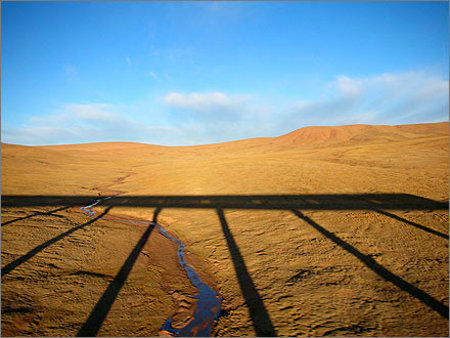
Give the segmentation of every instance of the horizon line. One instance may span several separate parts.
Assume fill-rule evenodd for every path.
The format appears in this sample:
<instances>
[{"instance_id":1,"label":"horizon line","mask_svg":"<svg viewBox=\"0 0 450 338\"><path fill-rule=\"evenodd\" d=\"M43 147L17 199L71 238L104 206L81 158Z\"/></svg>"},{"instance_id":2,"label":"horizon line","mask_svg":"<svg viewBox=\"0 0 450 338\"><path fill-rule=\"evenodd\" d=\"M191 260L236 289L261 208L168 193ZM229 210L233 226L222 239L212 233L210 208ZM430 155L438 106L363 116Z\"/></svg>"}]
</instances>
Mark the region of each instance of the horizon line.
<instances>
[{"instance_id":1,"label":"horizon line","mask_svg":"<svg viewBox=\"0 0 450 338\"><path fill-rule=\"evenodd\" d=\"M271 138L277 138L294 132L302 129L313 128L333 128L340 127L363 126L394 127L403 126L426 125L448 123L450 122L446 119L445 121L435 122L408 123L402 124L367 124L363 123L351 124L329 125L313 125L301 127L277 136L259 136L239 139L235 139L227 141L216 142L210 143L205 143L186 145L167 145L150 143L130 141L98 141L88 142L72 143L50 144L46 144L34 145L14 143L5 142L1 141L0 144L4 145L8 145L30 147L51 147L66 146L87 145L91 144L124 143L129 143L139 145L144 145L162 147L172 148L181 147L189 147L204 146L217 145L235 142L250 140L264 139Z\"/></svg>"}]
</instances>

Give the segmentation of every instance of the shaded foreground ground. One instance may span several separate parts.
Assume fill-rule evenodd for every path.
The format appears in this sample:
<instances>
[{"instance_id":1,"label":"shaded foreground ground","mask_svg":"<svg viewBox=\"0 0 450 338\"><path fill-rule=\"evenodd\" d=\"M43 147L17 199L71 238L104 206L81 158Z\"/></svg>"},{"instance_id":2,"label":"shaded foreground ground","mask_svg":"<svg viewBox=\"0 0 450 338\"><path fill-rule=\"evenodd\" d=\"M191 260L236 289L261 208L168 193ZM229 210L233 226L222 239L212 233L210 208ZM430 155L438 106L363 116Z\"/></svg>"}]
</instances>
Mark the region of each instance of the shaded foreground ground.
<instances>
[{"instance_id":1,"label":"shaded foreground ground","mask_svg":"<svg viewBox=\"0 0 450 338\"><path fill-rule=\"evenodd\" d=\"M2 335L76 335L115 278L148 227L119 223L106 219L93 220L69 206L100 193L120 196L97 208L105 217L124 216L150 220L155 219L186 243L192 266L223 295L223 311L215 332L219 336L277 335L318 336L442 336L448 333L448 123L425 125L390 127L357 126L329 128L309 128L276 138L258 139L198 147L161 147L136 144L101 144L48 147L2 146ZM174 244L152 231L101 325L97 335L157 336L162 323L185 303L188 309L194 291L177 265ZM20 198L7 195L45 196Z\"/></svg>"}]
</instances>

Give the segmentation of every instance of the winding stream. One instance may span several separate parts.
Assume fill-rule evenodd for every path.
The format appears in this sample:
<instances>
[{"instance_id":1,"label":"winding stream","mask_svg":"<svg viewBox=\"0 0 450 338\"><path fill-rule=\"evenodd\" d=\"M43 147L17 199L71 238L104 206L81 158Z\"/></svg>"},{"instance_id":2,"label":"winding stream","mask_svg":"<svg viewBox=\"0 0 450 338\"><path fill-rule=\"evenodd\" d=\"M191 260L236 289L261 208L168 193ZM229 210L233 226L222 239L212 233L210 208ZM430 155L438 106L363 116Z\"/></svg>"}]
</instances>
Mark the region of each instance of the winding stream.
<instances>
[{"instance_id":1,"label":"winding stream","mask_svg":"<svg viewBox=\"0 0 450 338\"><path fill-rule=\"evenodd\" d=\"M211 335L211 330L220 313L222 298L219 294L202 281L194 269L187 265L185 258L185 246L182 241L169 235L166 230L156 223L152 222L134 221L121 218L119 220L127 223L152 224L156 226L160 234L176 243L178 247L177 255L180 263L192 284L198 289L198 293L194 297L197 301L193 314L193 318L184 328L173 328L171 324L173 318L168 318L161 329L169 332L177 336L188 337L203 337ZM83 211L87 213L89 217L94 218L96 213L92 208L97 205L103 200L109 199L113 197L104 197L97 200L90 205L79 208Z\"/></svg>"}]
</instances>

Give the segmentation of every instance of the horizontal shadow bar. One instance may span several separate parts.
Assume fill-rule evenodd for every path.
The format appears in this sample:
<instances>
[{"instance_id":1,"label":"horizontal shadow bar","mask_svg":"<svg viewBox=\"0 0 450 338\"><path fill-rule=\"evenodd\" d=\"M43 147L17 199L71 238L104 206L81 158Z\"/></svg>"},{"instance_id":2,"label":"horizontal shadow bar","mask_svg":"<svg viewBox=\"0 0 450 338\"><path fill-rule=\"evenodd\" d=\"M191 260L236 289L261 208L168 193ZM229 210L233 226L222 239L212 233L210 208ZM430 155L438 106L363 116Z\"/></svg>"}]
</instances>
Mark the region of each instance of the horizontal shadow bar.
<instances>
[{"instance_id":1,"label":"horizontal shadow bar","mask_svg":"<svg viewBox=\"0 0 450 338\"><path fill-rule=\"evenodd\" d=\"M215 195L193 196L117 196L112 199L102 201L102 205L126 206L133 207L190 208L239 209L278 209L327 210L376 210L380 209L389 210L427 210L448 209L448 201L441 202L408 194L304 194L302 195ZM70 205L85 205L87 201L91 201L95 196L30 196L8 195L2 197L2 206L9 207Z\"/></svg>"},{"instance_id":2,"label":"horizontal shadow bar","mask_svg":"<svg viewBox=\"0 0 450 338\"><path fill-rule=\"evenodd\" d=\"M51 239L29 251L28 253L15 260L7 265L1 269L1 277L9 273L18 266L22 264L46 248L62 239L67 236L80 229L85 227L106 215L113 206L109 206L105 211L98 216L85 223L72 228L65 232Z\"/></svg>"},{"instance_id":3,"label":"horizontal shadow bar","mask_svg":"<svg viewBox=\"0 0 450 338\"><path fill-rule=\"evenodd\" d=\"M350 244L346 242L334 234L330 232L315 222L310 218L297 210L292 210L293 213L301 219L305 221L322 234L331 240L345 250L350 253L363 263L369 268L387 281L392 283L412 296L418 299L432 309L437 312L443 317L447 319L449 318L449 308L424 291L409 283L400 277L396 275L378 263L371 257L363 254Z\"/></svg>"},{"instance_id":4,"label":"horizontal shadow bar","mask_svg":"<svg viewBox=\"0 0 450 338\"><path fill-rule=\"evenodd\" d=\"M382 210L374 210L377 212L384 215L389 217L400 221L430 233L448 240L449 239L449 235L445 234L422 225L408 220L399 216L396 215Z\"/></svg>"}]
</instances>

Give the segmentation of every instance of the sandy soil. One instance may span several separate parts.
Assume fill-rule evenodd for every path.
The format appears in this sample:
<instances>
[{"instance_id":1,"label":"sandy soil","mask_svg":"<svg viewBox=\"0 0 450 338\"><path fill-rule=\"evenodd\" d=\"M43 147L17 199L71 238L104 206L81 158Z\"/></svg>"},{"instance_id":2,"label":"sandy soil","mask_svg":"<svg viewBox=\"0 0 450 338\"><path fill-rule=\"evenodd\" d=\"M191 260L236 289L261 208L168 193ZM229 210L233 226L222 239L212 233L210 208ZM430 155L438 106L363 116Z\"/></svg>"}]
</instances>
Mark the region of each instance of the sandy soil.
<instances>
[{"instance_id":1,"label":"sandy soil","mask_svg":"<svg viewBox=\"0 0 450 338\"><path fill-rule=\"evenodd\" d=\"M127 143L106 143L62 146L32 147L2 144L2 202L7 205L7 195L92 196L122 192L124 196L169 196L159 207L158 222L187 244L189 261L210 285L217 288L223 297L223 311L214 332L219 336L281 335L285 336L448 336L448 208L408 206L408 200L415 197L448 203L448 123L422 125L317 127L306 128L275 138L265 138L194 147L166 147ZM100 219L70 231L92 220L72 207L48 213L64 206L2 206L2 269L15 262L21 263L2 276L2 335L75 336L122 269L125 261L147 229L145 225L132 225ZM175 245L153 230L98 331L99 336L155 336L165 320L179 309L180 302L189 301L195 292L176 262ZM314 195L335 194L335 199L305 211L301 205L284 203L283 195ZM155 209L130 205L110 208L107 214L153 220ZM335 208L350 195L368 193L378 195L369 209ZM202 208L180 207L173 203L163 205L173 196L203 196ZM276 195L273 201L256 200L249 204L241 195ZM216 195L235 196L232 204L217 202ZM399 203L387 203L389 194L398 194Z\"/></svg>"}]
</instances>

